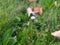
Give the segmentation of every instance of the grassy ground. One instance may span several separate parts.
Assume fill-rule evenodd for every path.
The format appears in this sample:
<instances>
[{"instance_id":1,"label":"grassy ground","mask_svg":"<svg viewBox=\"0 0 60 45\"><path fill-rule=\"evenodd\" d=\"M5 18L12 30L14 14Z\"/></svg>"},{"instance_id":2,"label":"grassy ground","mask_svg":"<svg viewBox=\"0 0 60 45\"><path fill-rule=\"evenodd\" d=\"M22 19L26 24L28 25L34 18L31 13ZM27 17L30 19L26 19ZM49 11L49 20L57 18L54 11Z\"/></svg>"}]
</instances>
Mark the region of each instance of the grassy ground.
<instances>
[{"instance_id":1,"label":"grassy ground","mask_svg":"<svg viewBox=\"0 0 60 45\"><path fill-rule=\"evenodd\" d=\"M51 36L51 32L56 31L54 30L59 30L60 28L60 0L56 0L58 5L56 7L54 3L56 1L54 0L37 0L37 2L31 3L28 2L28 0L0 0L0 45L60 45L60 41L55 38ZM42 6L43 10L43 15L39 17L38 17L37 21L38 19L38 22L33 21L28 19L26 10L28 7L32 7L37 6L38 5ZM28 25L26 25L28 21L30 21L30 25L26 26Z\"/></svg>"}]
</instances>

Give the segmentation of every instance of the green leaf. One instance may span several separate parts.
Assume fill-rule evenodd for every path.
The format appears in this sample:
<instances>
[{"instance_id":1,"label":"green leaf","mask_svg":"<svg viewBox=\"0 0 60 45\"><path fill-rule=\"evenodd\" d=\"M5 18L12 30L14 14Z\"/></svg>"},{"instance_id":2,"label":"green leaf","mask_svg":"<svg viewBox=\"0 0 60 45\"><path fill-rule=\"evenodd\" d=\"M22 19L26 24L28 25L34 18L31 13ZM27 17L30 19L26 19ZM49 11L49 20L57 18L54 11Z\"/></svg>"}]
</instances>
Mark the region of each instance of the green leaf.
<instances>
[{"instance_id":1,"label":"green leaf","mask_svg":"<svg viewBox=\"0 0 60 45\"><path fill-rule=\"evenodd\" d=\"M11 28L7 30L6 30L3 36L3 45L7 45L10 40L11 36L11 34L15 31L11 29Z\"/></svg>"}]
</instances>

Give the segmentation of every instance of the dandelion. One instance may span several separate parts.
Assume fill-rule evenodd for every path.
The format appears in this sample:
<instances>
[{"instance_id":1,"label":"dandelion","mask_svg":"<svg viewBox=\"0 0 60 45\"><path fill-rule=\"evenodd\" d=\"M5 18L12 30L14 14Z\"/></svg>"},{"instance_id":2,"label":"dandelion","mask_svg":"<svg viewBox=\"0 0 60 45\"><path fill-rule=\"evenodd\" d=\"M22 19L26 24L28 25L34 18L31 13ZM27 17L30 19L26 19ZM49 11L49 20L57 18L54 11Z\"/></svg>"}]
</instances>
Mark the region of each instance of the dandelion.
<instances>
[{"instance_id":1,"label":"dandelion","mask_svg":"<svg viewBox=\"0 0 60 45\"><path fill-rule=\"evenodd\" d=\"M54 4L56 7L58 5L57 1L55 1Z\"/></svg>"},{"instance_id":2,"label":"dandelion","mask_svg":"<svg viewBox=\"0 0 60 45\"><path fill-rule=\"evenodd\" d=\"M34 16L31 17L32 21L33 20L37 18Z\"/></svg>"}]
</instances>

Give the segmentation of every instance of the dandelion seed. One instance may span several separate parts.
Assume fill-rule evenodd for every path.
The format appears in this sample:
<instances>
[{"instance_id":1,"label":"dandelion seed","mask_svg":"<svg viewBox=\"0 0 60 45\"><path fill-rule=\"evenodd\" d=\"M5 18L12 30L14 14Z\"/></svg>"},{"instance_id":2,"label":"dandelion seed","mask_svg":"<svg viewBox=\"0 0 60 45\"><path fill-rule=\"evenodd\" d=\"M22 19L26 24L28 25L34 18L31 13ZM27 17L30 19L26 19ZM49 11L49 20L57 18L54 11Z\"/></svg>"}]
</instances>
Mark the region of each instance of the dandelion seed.
<instances>
[{"instance_id":1,"label":"dandelion seed","mask_svg":"<svg viewBox=\"0 0 60 45\"><path fill-rule=\"evenodd\" d=\"M55 1L54 4L56 7L58 5L57 1Z\"/></svg>"},{"instance_id":2,"label":"dandelion seed","mask_svg":"<svg viewBox=\"0 0 60 45\"><path fill-rule=\"evenodd\" d=\"M31 17L32 21L33 20L37 18L34 16Z\"/></svg>"}]
</instances>

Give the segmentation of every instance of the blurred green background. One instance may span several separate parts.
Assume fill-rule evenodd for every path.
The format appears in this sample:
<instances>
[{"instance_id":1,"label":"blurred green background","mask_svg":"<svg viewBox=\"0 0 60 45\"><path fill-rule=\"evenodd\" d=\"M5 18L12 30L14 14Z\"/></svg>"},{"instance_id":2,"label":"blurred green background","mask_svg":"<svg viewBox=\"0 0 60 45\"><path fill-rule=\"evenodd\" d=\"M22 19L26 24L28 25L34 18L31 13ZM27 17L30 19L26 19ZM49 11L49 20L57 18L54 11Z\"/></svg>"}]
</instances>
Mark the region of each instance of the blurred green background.
<instances>
[{"instance_id":1,"label":"blurred green background","mask_svg":"<svg viewBox=\"0 0 60 45\"><path fill-rule=\"evenodd\" d=\"M56 31L54 30L59 30L60 28L60 0L37 0L37 1L33 3L29 3L28 0L0 0L0 45L60 45L60 40L58 40L52 36L51 37L51 32ZM37 21L38 20L37 22L30 20L28 18L26 10L28 7L32 7L37 6L38 5L42 6L43 10L43 15L39 17L38 17ZM57 1L57 6L55 6L54 2ZM29 20L30 24L31 25L26 25Z\"/></svg>"}]
</instances>

